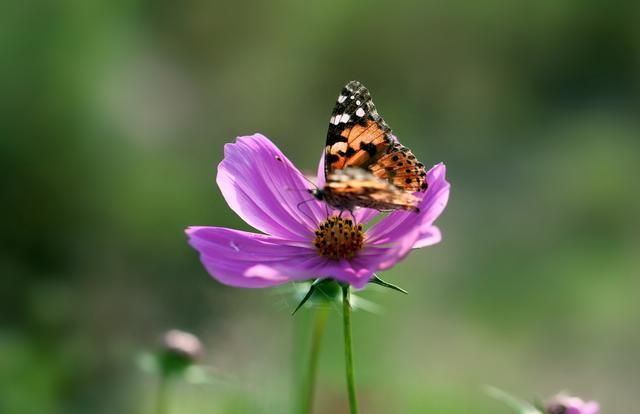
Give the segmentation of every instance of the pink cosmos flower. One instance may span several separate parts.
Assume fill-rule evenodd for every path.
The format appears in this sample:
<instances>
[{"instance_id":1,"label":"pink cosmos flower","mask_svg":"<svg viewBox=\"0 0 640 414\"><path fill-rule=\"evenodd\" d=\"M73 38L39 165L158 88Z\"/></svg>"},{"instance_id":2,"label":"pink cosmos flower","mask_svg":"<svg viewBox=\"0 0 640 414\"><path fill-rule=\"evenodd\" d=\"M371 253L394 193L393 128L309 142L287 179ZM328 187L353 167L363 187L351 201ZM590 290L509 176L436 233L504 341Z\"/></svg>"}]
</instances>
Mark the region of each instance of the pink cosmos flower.
<instances>
[{"instance_id":1,"label":"pink cosmos flower","mask_svg":"<svg viewBox=\"0 0 640 414\"><path fill-rule=\"evenodd\" d=\"M332 278L361 289L372 278L374 272L390 268L401 260L413 249L432 245L441 241L441 232L433 224L447 204L450 186L445 177L445 167L442 163L435 166L427 173L428 188L419 205L420 213L398 211L391 213L371 226L366 226L379 212L368 209L357 209L354 214L355 224L347 211L343 214L312 198L306 190L311 187L302 174L269 139L259 134L239 138L235 143L225 145L223 161L218 166L217 184L229 206L248 224L263 233L254 233L219 227L189 227L186 231L190 243L200 254L200 258L207 271L220 282L232 286L250 288L269 287L289 282L321 278ZM318 186L324 186L324 169L322 159L316 182ZM332 243L334 247L327 250L326 243Z\"/></svg>"},{"instance_id":2,"label":"pink cosmos flower","mask_svg":"<svg viewBox=\"0 0 640 414\"><path fill-rule=\"evenodd\" d=\"M595 401L584 401L579 398L563 394L559 394L550 401L546 409L547 414L598 414L599 410L599 404Z\"/></svg>"}]
</instances>

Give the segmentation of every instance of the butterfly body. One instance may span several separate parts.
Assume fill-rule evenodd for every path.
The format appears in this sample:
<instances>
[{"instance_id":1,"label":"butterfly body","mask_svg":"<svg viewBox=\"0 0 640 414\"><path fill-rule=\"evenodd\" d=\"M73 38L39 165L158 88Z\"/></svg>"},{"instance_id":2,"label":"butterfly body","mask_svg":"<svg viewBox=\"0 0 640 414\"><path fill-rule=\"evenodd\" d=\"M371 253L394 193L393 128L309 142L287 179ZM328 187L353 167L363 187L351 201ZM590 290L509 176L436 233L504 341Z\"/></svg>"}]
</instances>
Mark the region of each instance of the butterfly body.
<instances>
[{"instance_id":1,"label":"butterfly body","mask_svg":"<svg viewBox=\"0 0 640 414\"><path fill-rule=\"evenodd\" d=\"M323 189L309 190L315 197L340 210L352 211L356 207L364 207L382 210L397 210L418 211L417 206L419 199L412 193L425 191L427 186L425 169L409 149L400 144L392 134L390 128L378 113L367 89L358 81L351 81L342 90L338 98L330 119L325 149L325 175L326 183Z\"/></svg>"},{"instance_id":2,"label":"butterfly body","mask_svg":"<svg viewBox=\"0 0 640 414\"><path fill-rule=\"evenodd\" d=\"M378 178L370 172L355 167L349 167L343 170L337 170L327 177L327 183L324 188L310 190L311 195L341 211L345 210L353 211L355 207L364 207L384 211L396 210L398 209L416 212L420 211L417 206L419 199L409 192L403 191Z\"/></svg>"}]
</instances>

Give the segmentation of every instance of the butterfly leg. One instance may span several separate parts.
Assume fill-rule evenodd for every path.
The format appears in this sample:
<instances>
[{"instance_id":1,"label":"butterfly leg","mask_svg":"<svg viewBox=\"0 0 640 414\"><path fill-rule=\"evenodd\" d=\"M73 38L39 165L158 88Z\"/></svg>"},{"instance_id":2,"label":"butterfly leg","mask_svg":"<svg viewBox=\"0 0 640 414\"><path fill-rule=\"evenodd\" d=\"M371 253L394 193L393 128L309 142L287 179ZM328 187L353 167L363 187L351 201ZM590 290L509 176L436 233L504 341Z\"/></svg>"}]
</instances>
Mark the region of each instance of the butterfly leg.
<instances>
[{"instance_id":1,"label":"butterfly leg","mask_svg":"<svg viewBox=\"0 0 640 414\"><path fill-rule=\"evenodd\" d=\"M354 214L354 212L351 208L349 211L349 212L352 218L354 225L354 226L358 226L356 225L358 224L356 218Z\"/></svg>"}]
</instances>

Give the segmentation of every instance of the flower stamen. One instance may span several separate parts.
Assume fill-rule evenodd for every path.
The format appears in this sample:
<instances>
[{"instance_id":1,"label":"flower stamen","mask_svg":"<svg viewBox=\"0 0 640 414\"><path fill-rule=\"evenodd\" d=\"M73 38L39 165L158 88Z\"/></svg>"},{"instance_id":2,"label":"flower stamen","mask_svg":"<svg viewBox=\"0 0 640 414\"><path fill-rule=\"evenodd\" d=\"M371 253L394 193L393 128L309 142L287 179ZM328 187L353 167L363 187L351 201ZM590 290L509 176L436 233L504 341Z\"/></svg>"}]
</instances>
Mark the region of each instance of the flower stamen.
<instances>
[{"instance_id":1,"label":"flower stamen","mask_svg":"<svg viewBox=\"0 0 640 414\"><path fill-rule=\"evenodd\" d=\"M320 223L318 230L315 231L315 236L314 245L322 256L335 260L352 258L363 248L364 234L362 224L355 225L352 219L346 219L339 216L333 216Z\"/></svg>"}]
</instances>

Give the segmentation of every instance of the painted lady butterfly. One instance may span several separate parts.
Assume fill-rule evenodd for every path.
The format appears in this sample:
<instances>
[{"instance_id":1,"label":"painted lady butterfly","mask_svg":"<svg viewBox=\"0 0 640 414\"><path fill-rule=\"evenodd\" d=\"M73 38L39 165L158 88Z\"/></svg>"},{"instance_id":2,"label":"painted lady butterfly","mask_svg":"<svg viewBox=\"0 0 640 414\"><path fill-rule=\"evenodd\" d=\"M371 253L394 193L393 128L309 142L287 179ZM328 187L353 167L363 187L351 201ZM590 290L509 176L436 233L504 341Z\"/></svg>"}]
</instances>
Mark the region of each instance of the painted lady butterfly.
<instances>
[{"instance_id":1,"label":"painted lady butterfly","mask_svg":"<svg viewBox=\"0 0 640 414\"><path fill-rule=\"evenodd\" d=\"M404 210L417 212L419 199L411 193L426 190L427 186L425 168L407 147L400 144L392 134L390 128L378 113L371 99L369 91L358 81L351 81L342 89L332 113L327 136L325 152L325 173L326 183L324 188L309 190L315 197L338 209L351 211L357 206L383 210Z\"/></svg>"}]
</instances>

